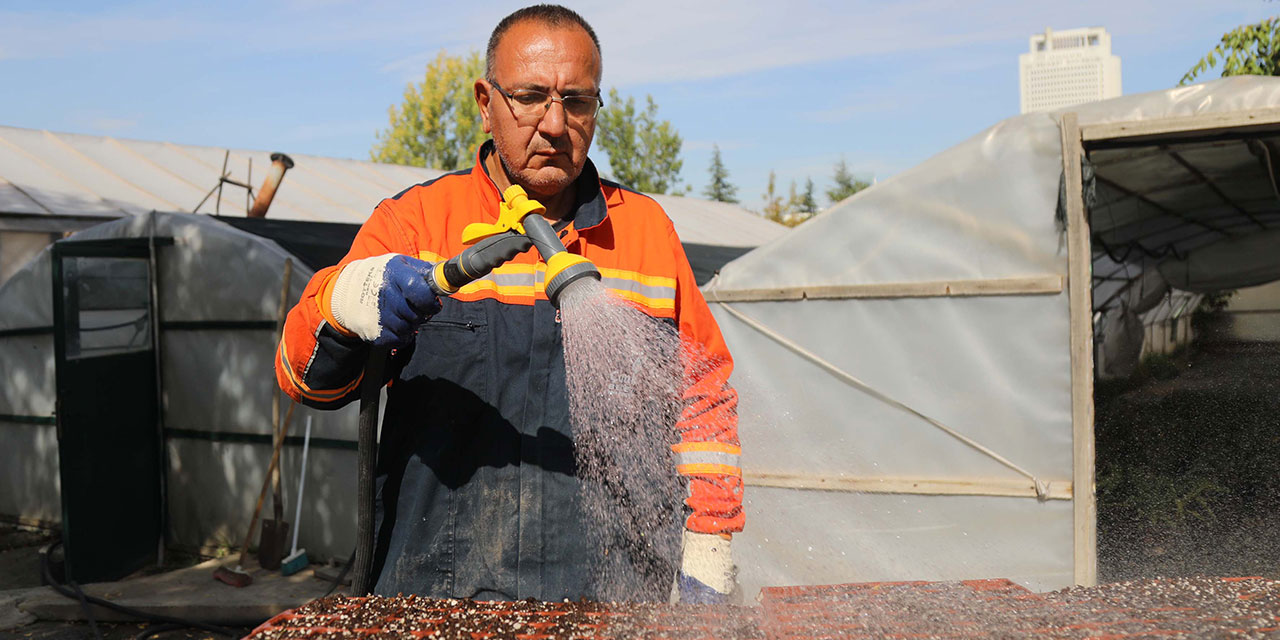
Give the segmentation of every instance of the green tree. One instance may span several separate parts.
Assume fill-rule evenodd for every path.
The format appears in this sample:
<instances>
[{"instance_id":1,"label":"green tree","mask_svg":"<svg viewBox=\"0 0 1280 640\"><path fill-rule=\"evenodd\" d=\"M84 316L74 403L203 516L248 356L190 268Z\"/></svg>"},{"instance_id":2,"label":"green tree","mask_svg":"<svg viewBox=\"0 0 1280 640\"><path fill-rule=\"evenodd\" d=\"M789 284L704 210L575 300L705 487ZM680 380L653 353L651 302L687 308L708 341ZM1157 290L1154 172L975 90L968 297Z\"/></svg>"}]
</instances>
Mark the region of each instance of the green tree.
<instances>
[{"instance_id":1,"label":"green tree","mask_svg":"<svg viewBox=\"0 0 1280 640\"><path fill-rule=\"evenodd\" d=\"M723 163L718 145L713 145L713 154L709 172L711 176L711 180L703 193L707 198L714 201L734 203L738 202L736 197L737 187L728 181L728 172Z\"/></svg>"},{"instance_id":2,"label":"green tree","mask_svg":"<svg viewBox=\"0 0 1280 640\"><path fill-rule=\"evenodd\" d=\"M465 56L449 56L443 51L426 67L424 79L419 83L410 83L405 89L403 102L389 108L390 126L377 134L377 141L369 154L374 161L450 170L468 166L473 162L477 148L487 139L473 93L473 82L484 74L484 59L478 51Z\"/></svg>"},{"instance_id":3,"label":"green tree","mask_svg":"<svg viewBox=\"0 0 1280 640\"><path fill-rule=\"evenodd\" d=\"M806 185L803 192L798 192L796 181L792 181L789 186L788 194L783 211L777 221L787 226L797 226L811 218L817 213L817 206L814 196L814 186L811 178L806 178Z\"/></svg>"},{"instance_id":4,"label":"green tree","mask_svg":"<svg viewBox=\"0 0 1280 640\"><path fill-rule=\"evenodd\" d=\"M868 182L857 179L851 174L843 157L835 167L835 173L833 177L834 186L825 192L832 204L837 203L849 197L870 186Z\"/></svg>"},{"instance_id":5,"label":"green tree","mask_svg":"<svg viewBox=\"0 0 1280 640\"><path fill-rule=\"evenodd\" d=\"M814 192L815 188L811 178L806 178L805 189L796 204L797 211L805 217L806 219L816 214L818 210Z\"/></svg>"},{"instance_id":6,"label":"green tree","mask_svg":"<svg viewBox=\"0 0 1280 640\"><path fill-rule=\"evenodd\" d=\"M658 108L651 95L646 97L646 108L637 113L634 97L628 97L624 102L616 89L610 89L606 107L598 114L597 141L608 155L614 178L633 189L649 193L686 192L676 188L683 162L680 158L682 138L668 120L658 121Z\"/></svg>"},{"instance_id":7,"label":"green tree","mask_svg":"<svg viewBox=\"0 0 1280 640\"><path fill-rule=\"evenodd\" d=\"M771 170L769 177L766 191L762 198L764 202L762 213L768 219L783 224L788 224L791 217L791 204L789 200L785 200L777 193L775 172ZM792 193L794 196L794 183L792 183Z\"/></svg>"},{"instance_id":8,"label":"green tree","mask_svg":"<svg viewBox=\"0 0 1280 640\"><path fill-rule=\"evenodd\" d=\"M1202 74L1221 65L1221 73L1223 77L1235 75L1258 75L1271 76L1280 75L1280 18L1271 18L1254 25L1243 25L1224 34L1218 44L1189 70L1179 82L1179 86L1189 84Z\"/></svg>"}]
</instances>

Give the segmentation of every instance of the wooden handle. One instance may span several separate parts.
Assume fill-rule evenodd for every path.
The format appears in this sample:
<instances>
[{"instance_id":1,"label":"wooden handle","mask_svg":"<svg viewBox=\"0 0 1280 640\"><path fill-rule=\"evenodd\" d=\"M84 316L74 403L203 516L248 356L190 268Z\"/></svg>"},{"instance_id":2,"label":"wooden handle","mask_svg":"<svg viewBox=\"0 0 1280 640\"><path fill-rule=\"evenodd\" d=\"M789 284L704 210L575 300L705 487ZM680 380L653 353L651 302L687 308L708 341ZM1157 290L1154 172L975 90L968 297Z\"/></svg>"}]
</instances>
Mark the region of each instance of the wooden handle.
<instances>
[{"instance_id":1,"label":"wooden handle","mask_svg":"<svg viewBox=\"0 0 1280 640\"><path fill-rule=\"evenodd\" d=\"M273 452L255 508L251 522L241 549L238 564L243 567L249 546L260 516L261 509L264 503L266 494L271 483L272 472L277 469L284 438L282 435L273 446ZM286 431L297 403L291 402L285 417L283 425Z\"/></svg>"}]
</instances>

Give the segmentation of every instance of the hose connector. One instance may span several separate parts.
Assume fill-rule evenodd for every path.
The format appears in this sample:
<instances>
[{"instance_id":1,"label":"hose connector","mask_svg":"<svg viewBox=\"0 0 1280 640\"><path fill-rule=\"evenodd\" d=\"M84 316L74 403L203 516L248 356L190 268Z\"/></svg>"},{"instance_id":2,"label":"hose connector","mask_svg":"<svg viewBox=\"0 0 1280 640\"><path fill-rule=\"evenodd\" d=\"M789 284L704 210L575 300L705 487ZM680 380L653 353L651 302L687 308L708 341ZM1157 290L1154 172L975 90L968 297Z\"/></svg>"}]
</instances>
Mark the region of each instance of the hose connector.
<instances>
[{"instance_id":1,"label":"hose connector","mask_svg":"<svg viewBox=\"0 0 1280 640\"><path fill-rule=\"evenodd\" d=\"M429 274L428 283L438 296L447 296L456 292L460 289L460 285L452 284L449 279L449 272L454 271L455 280L463 280L466 278L458 277L458 260L451 260L449 261L441 261L437 263Z\"/></svg>"}]
</instances>

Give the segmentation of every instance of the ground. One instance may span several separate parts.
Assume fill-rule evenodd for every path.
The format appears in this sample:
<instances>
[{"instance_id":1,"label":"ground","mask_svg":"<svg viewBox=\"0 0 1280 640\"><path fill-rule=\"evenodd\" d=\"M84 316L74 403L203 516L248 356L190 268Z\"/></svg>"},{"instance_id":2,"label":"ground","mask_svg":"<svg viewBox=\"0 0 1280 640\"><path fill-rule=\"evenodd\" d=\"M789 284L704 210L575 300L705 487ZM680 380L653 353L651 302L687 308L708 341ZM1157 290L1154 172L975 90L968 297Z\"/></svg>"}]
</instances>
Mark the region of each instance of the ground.
<instances>
[{"instance_id":1,"label":"ground","mask_svg":"<svg viewBox=\"0 0 1280 640\"><path fill-rule=\"evenodd\" d=\"M1280 345L1246 344L1199 346L1172 357L1149 359L1134 380L1098 384L1097 435L1099 482L1099 580L1104 583L1162 576L1258 576L1280 580L1280 426ZM41 585L38 548L54 540L54 533L0 524L0 610L9 592ZM94 637L88 624L40 621L5 630L0 612L0 640L75 640ZM135 624L99 625L102 638L117 640L136 637L147 626ZM199 631L177 630L153 636L164 639L216 637ZM180 563L196 559L176 557Z\"/></svg>"},{"instance_id":2,"label":"ground","mask_svg":"<svg viewBox=\"0 0 1280 640\"><path fill-rule=\"evenodd\" d=\"M19 527L0 523L0 640L79 640L95 638L93 630L88 623L52 621L38 621L7 629L4 623L6 594L13 595L26 589L42 586L39 549L55 540L55 534L49 531ZM152 625L144 624L104 624L98 624L98 631L104 640L122 640L134 638ZM149 637L164 640L219 638L213 634L196 630L182 629L163 632ZM169 568L193 561L192 557L175 556ZM237 628L242 637L250 628Z\"/></svg>"},{"instance_id":3,"label":"ground","mask_svg":"<svg viewBox=\"0 0 1280 640\"><path fill-rule=\"evenodd\" d=\"M1196 346L1174 356L1148 359L1133 381L1098 383L1097 426L1099 579L1103 582L1158 576L1258 576L1280 579L1280 424L1280 344L1234 344Z\"/></svg>"}]
</instances>

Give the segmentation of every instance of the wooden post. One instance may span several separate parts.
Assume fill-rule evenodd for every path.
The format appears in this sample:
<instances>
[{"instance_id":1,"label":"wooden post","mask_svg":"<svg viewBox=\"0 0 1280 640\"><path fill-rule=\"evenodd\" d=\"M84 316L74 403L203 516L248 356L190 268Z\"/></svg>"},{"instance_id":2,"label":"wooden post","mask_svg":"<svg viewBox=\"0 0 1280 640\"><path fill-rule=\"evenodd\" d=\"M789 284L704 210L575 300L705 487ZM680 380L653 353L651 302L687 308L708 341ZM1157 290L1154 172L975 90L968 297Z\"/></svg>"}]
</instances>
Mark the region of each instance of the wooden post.
<instances>
[{"instance_id":1,"label":"wooden post","mask_svg":"<svg viewBox=\"0 0 1280 640\"><path fill-rule=\"evenodd\" d=\"M1090 587L1097 583L1097 552L1093 383L1093 339L1091 289L1092 263L1088 222L1084 208L1081 169L1083 150L1081 134L1076 112L1063 114L1061 122L1061 132L1067 228L1073 451L1073 533L1074 583Z\"/></svg>"}]
</instances>

